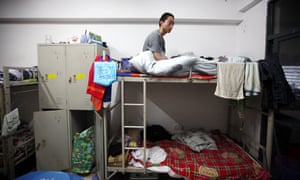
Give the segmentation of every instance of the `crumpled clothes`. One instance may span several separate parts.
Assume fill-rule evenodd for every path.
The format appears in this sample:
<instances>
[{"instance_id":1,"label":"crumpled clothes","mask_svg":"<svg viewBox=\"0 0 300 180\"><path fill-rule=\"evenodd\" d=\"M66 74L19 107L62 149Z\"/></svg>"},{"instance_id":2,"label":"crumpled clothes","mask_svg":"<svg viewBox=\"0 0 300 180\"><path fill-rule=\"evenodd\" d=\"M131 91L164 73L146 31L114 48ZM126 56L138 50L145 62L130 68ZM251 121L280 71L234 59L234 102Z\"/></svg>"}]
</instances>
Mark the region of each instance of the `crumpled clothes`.
<instances>
[{"instance_id":1,"label":"crumpled clothes","mask_svg":"<svg viewBox=\"0 0 300 180\"><path fill-rule=\"evenodd\" d=\"M144 167L144 165L143 164L146 164L147 167L159 164L165 160L167 156L167 154L164 149L163 149L158 146L154 146L150 148L147 148L146 151L146 163L145 163L144 162L144 154L145 154L143 149L139 149L131 152L131 154L133 157L129 163L130 164L136 167Z\"/></svg>"}]
</instances>

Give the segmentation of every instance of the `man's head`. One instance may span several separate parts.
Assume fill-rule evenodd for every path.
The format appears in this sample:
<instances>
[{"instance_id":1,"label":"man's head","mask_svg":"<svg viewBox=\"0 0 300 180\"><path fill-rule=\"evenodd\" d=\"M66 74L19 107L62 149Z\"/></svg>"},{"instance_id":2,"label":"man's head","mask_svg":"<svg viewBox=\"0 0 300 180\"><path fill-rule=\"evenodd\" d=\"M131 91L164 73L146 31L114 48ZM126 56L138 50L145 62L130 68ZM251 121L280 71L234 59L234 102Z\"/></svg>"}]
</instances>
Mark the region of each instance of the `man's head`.
<instances>
[{"instance_id":1,"label":"man's head","mask_svg":"<svg viewBox=\"0 0 300 180\"><path fill-rule=\"evenodd\" d=\"M160 18L159 23L160 30L161 28L163 32L163 34L170 33L174 25L174 19L175 19L173 14L169 13L170 12L165 12L165 14L164 12Z\"/></svg>"}]
</instances>

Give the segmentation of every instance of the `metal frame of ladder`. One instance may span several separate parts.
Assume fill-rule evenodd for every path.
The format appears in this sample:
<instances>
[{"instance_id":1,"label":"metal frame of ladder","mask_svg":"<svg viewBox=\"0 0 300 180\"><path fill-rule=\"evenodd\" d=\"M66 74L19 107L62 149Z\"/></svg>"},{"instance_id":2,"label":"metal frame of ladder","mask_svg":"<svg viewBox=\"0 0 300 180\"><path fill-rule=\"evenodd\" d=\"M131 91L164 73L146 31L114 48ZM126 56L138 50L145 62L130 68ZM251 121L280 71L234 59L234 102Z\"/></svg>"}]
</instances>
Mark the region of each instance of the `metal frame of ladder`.
<instances>
[{"instance_id":1,"label":"metal frame of ladder","mask_svg":"<svg viewBox=\"0 0 300 180\"><path fill-rule=\"evenodd\" d=\"M146 103L147 93L146 88L147 90L146 83L146 79L143 79L145 80L138 82L134 82L137 83L142 83L143 85L142 90L143 88L143 98L142 103L133 103L125 102L125 83L123 79L121 82L121 114L122 142L122 164L123 174L125 171L125 162L124 155L126 152L124 151L135 149L143 149L144 151L144 162L146 162L146 125L147 121L146 116ZM125 122L125 107L127 106L142 106L143 108L143 124L141 125L126 125ZM125 141L124 143L125 133L125 129L143 129L143 147L125 147ZM146 166L144 166L144 173L146 173Z\"/></svg>"}]
</instances>

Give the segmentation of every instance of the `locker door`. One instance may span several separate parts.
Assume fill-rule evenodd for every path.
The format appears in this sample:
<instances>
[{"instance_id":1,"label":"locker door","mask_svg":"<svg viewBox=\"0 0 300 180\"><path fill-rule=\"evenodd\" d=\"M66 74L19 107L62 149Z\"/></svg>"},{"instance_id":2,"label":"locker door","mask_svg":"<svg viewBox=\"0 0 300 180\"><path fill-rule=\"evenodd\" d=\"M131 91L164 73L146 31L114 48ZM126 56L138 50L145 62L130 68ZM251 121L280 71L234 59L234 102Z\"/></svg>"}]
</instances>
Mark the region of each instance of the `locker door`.
<instances>
[{"instance_id":1,"label":"locker door","mask_svg":"<svg viewBox=\"0 0 300 180\"><path fill-rule=\"evenodd\" d=\"M34 120L33 118L34 125L36 153L36 160L37 170L62 170L67 169L71 167L71 160L70 139L70 134L68 129L69 123L67 116L67 110L56 110L54 111L44 111L34 112Z\"/></svg>"},{"instance_id":2,"label":"locker door","mask_svg":"<svg viewBox=\"0 0 300 180\"><path fill-rule=\"evenodd\" d=\"M41 109L45 109L50 108L62 109L66 107L65 84L66 80L65 79L65 63L66 65L65 56L65 47L61 45L38 45L38 59L39 81L39 95L40 105Z\"/></svg>"},{"instance_id":3,"label":"locker door","mask_svg":"<svg viewBox=\"0 0 300 180\"><path fill-rule=\"evenodd\" d=\"M71 46L67 46L66 50L67 58L67 73L68 83L67 87L68 105L68 109L79 110L94 110L90 99L90 95L86 93L86 91L88 80L89 71L90 67L93 62L95 57L97 54L96 49L97 45L75 45Z\"/></svg>"}]
</instances>

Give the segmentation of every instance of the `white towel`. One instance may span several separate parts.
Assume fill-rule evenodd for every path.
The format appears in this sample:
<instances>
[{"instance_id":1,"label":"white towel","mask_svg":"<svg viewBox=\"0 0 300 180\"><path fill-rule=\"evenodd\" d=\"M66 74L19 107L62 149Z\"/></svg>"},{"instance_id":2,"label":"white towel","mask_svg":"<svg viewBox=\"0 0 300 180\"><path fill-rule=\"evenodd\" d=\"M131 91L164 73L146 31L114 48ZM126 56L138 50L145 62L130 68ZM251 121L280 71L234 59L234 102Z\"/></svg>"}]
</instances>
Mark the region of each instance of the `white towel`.
<instances>
[{"instance_id":1,"label":"white towel","mask_svg":"<svg viewBox=\"0 0 300 180\"><path fill-rule=\"evenodd\" d=\"M217 77L217 84L215 92L215 95L224 98L237 100L244 99L243 87L244 83L244 63L226 63L219 62L217 68L217 72L218 70Z\"/></svg>"},{"instance_id":2,"label":"white towel","mask_svg":"<svg viewBox=\"0 0 300 180\"><path fill-rule=\"evenodd\" d=\"M256 62L248 62L246 63L245 72L245 84L244 86L245 96L256 95L257 95L260 93L261 89L260 79L259 74L259 70L258 63Z\"/></svg>"},{"instance_id":3,"label":"white towel","mask_svg":"<svg viewBox=\"0 0 300 180\"><path fill-rule=\"evenodd\" d=\"M12 111L8 113L4 116L4 119L2 129L2 134L0 135L5 136L6 136L11 134L17 130L17 128L20 124L19 113L18 108L17 108Z\"/></svg>"}]
</instances>

